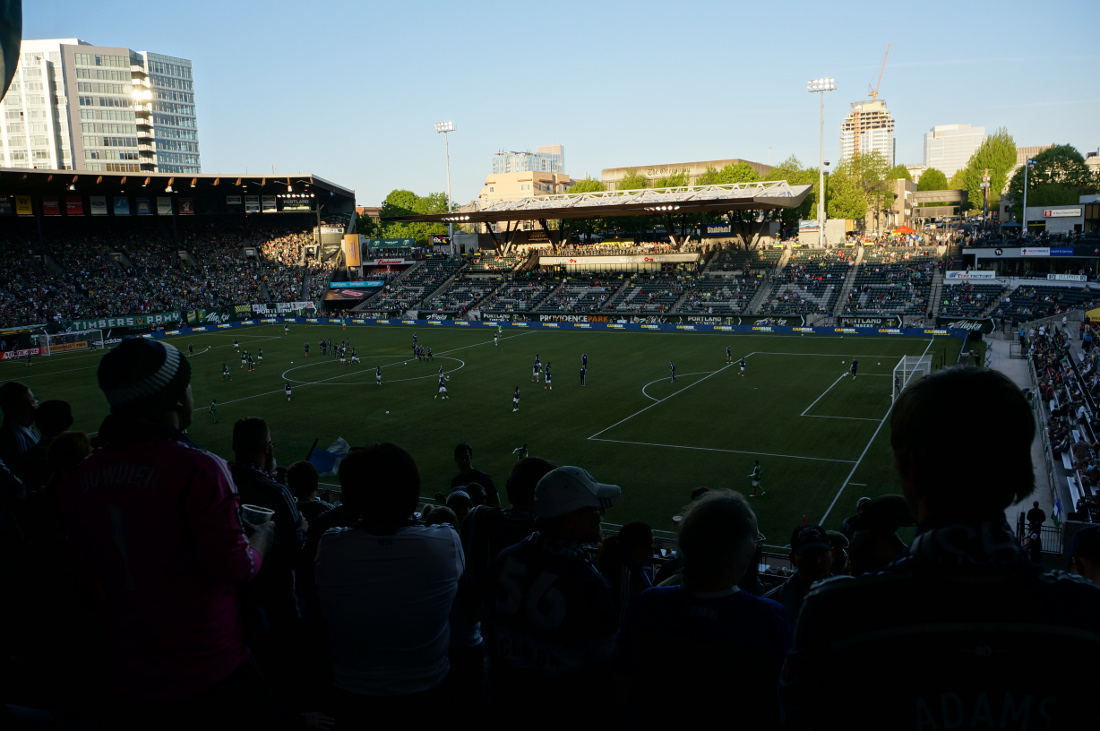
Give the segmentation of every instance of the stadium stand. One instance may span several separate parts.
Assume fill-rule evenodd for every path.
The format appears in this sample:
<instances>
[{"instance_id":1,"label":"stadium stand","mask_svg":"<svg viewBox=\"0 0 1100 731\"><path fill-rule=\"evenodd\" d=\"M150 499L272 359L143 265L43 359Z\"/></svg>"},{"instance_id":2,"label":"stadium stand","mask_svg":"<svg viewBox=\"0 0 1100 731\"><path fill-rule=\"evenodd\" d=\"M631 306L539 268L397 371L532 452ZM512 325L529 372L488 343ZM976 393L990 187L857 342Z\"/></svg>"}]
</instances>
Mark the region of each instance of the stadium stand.
<instances>
[{"instance_id":1,"label":"stadium stand","mask_svg":"<svg viewBox=\"0 0 1100 731\"><path fill-rule=\"evenodd\" d=\"M854 265L853 255L843 250L831 250L823 252L798 251L793 253L784 268L772 278L772 290L760 308L758 314L781 315L799 315L832 313L850 267Z\"/></svg>"},{"instance_id":2,"label":"stadium stand","mask_svg":"<svg viewBox=\"0 0 1100 731\"><path fill-rule=\"evenodd\" d=\"M475 307L501 285L500 279L481 277L469 277L463 276L451 286L426 300L423 305L424 309L440 312L465 312ZM469 266L465 271L470 271Z\"/></svg>"},{"instance_id":3,"label":"stadium stand","mask_svg":"<svg viewBox=\"0 0 1100 731\"><path fill-rule=\"evenodd\" d=\"M922 314L928 310L932 282L938 263L935 249L877 249L865 251L844 309L845 314L867 315L888 314Z\"/></svg>"},{"instance_id":4,"label":"stadium stand","mask_svg":"<svg viewBox=\"0 0 1100 731\"><path fill-rule=\"evenodd\" d=\"M416 308L422 300L454 277L465 264L463 259L430 258L419 262L369 300L365 306L369 308L396 310L404 310Z\"/></svg>"},{"instance_id":5,"label":"stadium stand","mask_svg":"<svg viewBox=\"0 0 1100 731\"><path fill-rule=\"evenodd\" d=\"M687 283L687 295L674 311L678 313L694 314L732 315L742 314L760 287L760 280L753 278L747 280L732 278L697 280Z\"/></svg>"},{"instance_id":6,"label":"stadium stand","mask_svg":"<svg viewBox=\"0 0 1100 731\"><path fill-rule=\"evenodd\" d=\"M676 277L653 275L638 275L623 286L623 293L611 306L616 312L643 313L651 314L669 312L674 304L678 301L683 292L683 285Z\"/></svg>"},{"instance_id":7,"label":"stadium stand","mask_svg":"<svg viewBox=\"0 0 1100 731\"><path fill-rule=\"evenodd\" d=\"M619 289L621 282L600 276L582 276L565 277L537 306L534 312L587 312L601 309Z\"/></svg>"},{"instance_id":8,"label":"stadium stand","mask_svg":"<svg viewBox=\"0 0 1100 731\"><path fill-rule=\"evenodd\" d=\"M940 295L941 303L939 312L940 316L951 317L979 317L986 313L989 308L995 305L1003 294L1009 290L1001 284L986 284L966 283L945 285Z\"/></svg>"},{"instance_id":9,"label":"stadium stand","mask_svg":"<svg viewBox=\"0 0 1100 731\"><path fill-rule=\"evenodd\" d=\"M528 311L534 308L536 304L545 298L549 292L557 286L557 280L546 277L532 276L519 281L514 281L503 284L480 303L483 310L498 312L521 312Z\"/></svg>"}]
</instances>

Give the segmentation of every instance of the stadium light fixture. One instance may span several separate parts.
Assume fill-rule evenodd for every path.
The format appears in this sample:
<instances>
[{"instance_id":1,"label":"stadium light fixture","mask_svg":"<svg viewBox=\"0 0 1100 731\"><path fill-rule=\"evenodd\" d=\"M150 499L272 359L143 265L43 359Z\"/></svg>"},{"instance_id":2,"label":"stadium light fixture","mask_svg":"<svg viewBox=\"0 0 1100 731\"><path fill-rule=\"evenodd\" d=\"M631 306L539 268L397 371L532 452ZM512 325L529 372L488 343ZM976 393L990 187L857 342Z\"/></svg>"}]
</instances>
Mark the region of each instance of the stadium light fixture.
<instances>
[{"instance_id":1,"label":"stadium light fixture","mask_svg":"<svg viewBox=\"0 0 1100 731\"><path fill-rule=\"evenodd\" d=\"M811 93L818 93L820 97L820 124L819 159L818 211L817 215L818 233L818 244L823 247L825 243L825 226L824 153L824 93L836 90L835 79L830 77L808 80L807 91Z\"/></svg>"},{"instance_id":2,"label":"stadium light fixture","mask_svg":"<svg viewBox=\"0 0 1100 731\"><path fill-rule=\"evenodd\" d=\"M454 132L456 127L453 121L435 123L434 127L436 132L444 135L445 145L446 170L447 182L447 193L446 204L447 212L450 213L452 209L451 182L449 156L449 133ZM450 245L452 255L454 252L454 238L453 240L454 228L453 223L448 223L448 238Z\"/></svg>"}]
</instances>

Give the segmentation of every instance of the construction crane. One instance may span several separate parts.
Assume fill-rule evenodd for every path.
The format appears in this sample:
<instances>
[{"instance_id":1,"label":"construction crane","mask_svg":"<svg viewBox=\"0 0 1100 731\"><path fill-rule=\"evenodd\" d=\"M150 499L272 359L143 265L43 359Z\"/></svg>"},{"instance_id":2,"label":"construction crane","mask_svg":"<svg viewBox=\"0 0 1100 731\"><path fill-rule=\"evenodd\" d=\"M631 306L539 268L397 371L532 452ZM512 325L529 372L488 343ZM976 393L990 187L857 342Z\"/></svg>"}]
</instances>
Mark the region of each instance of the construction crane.
<instances>
[{"instance_id":1,"label":"construction crane","mask_svg":"<svg viewBox=\"0 0 1100 731\"><path fill-rule=\"evenodd\" d=\"M873 100L877 99L879 89L885 69L888 57L892 44L888 44L880 70L876 84L872 87L869 85L870 93L867 95Z\"/></svg>"}]
</instances>

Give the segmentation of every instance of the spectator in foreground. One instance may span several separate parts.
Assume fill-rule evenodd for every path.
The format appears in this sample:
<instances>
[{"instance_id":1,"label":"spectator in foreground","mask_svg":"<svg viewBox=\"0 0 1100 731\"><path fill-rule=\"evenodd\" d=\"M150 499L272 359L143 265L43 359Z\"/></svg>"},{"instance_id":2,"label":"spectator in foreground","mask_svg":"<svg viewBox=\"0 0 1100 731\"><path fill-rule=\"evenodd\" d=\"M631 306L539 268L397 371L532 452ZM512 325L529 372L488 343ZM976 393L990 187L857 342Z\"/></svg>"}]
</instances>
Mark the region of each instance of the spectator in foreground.
<instances>
[{"instance_id":1,"label":"spectator in foreground","mask_svg":"<svg viewBox=\"0 0 1100 731\"><path fill-rule=\"evenodd\" d=\"M11 381L0 385L0 412L4 416L0 428L0 459L13 469L17 467L20 456L33 447L40 438L34 427L37 402L30 388L23 383Z\"/></svg>"},{"instance_id":2,"label":"spectator in foreground","mask_svg":"<svg viewBox=\"0 0 1100 731\"><path fill-rule=\"evenodd\" d=\"M458 535L449 524L426 526L413 515L419 503L420 476L413 458L397 445L382 443L350 453L340 464L339 477L345 507L361 516L353 526L330 529L320 540L314 567L317 596L329 633L334 691L332 714L343 728L362 728L414 709L420 720L440 720L444 706L441 685L448 672L449 615L465 561Z\"/></svg>"},{"instance_id":3,"label":"spectator in foreground","mask_svg":"<svg viewBox=\"0 0 1100 731\"><path fill-rule=\"evenodd\" d=\"M826 531L817 524L805 524L799 526L793 531L790 542L791 550L788 556L796 572L783 583L766 593L765 597L776 601L783 605L792 619L797 618L805 597L814 583L830 577L834 561L833 546Z\"/></svg>"},{"instance_id":4,"label":"spectator in foreground","mask_svg":"<svg viewBox=\"0 0 1100 731\"><path fill-rule=\"evenodd\" d=\"M463 489L472 483L476 483L484 490L478 491L465 490L474 498L476 493L475 505L484 504L495 507L500 507L499 492L490 476L486 473L473 467L472 462L473 448L467 443L463 443L456 446L454 450L454 459L459 471L451 480L451 490ZM436 498L440 502L444 502L444 499Z\"/></svg>"},{"instance_id":5,"label":"spectator in foreground","mask_svg":"<svg viewBox=\"0 0 1100 731\"><path fill-rule=\"evenodd\" d=\"M307 522L311 522L324 513L333 509L333 505L319 498L319 476L317 468L307 460L299 460L288 467L286 475L287 486L291 493L297 501L298 510Z\"/></svg>"},{"instance_id":6,"label":"spectator in foreground","mask_svg":"<svg viewBox=\"0 0 1100 731\"><path fill-rule=\"evenodd\" d=\"M107 724L114 728L148 729L151 718L159 728L192 729L208 725L213 718L228 726L270 723L272 703L267 686L244 643L239 587L257 576L275 525L242 526L237 513L239 501L225 461L195 446L186 435L194 407L190 384L190 363L175 348L156 339L128 338L101 358L97 380L112 409L99 431L103 446L80 464L60 489L60 501L68 526L77 575L84 579L88 598L101 614L106 636L105 677L116 697L106 703L118 715Z\"/></svg>"},{"instance_id":7,"label":"spectator in foreground","mask_svg":"<svg viewBox=\"0 0 1100 731\"><path fill-rule=\"evenodd\" d=\"M586 471L578 467L558 467L541 478L536 488L535 510L538 531L502 552L488 569L483 619L490 646L491 676L496 714L507 729L520 717L533 728L565 728L576 723L577 709L584 709L584 725L596 729L608 720L609 702L605 690L617 625L616 606L609 585L593 566L587 547L600 541L602 510L617 503L622 491L618 486L599 483Z\"/></svg>"},{"instance_id":8,"label":"spectator in foreground","mask_svg":"<svg viewBox=\"0 0 1100 731\"><path fill-rule=\"evenodd\" d=\"M738 727L757 729L775 728L779 717L775 691L782 663L791 645L793 623L781 605L739 589L738 584L756 555L757 520L744 496L728 490L711 491L689 506L680 528L679 545L684 558L683 585L653 588L636 597L620 636L616 656L616 672L626 680L623 728L675 728L683 722L686 702L691 706L691 715L701 719L732 715ZM654 681L660 685L662 701L653 702Z\"/></svg>"},{"instance_id":9,"label":"spectator in foreground","mask_svg":"<svg viewBox=\"0 0 1100 731\"><path fill-rule=\"evenodd\" d=\"M1100 525L1087 525L1080 528L1073 536L1069 550L1071 565L1073 572L1088 579L1100 586Z\"/></svg>"},{"instance_id":10,"label":"spectator in foreground","mask_svg":"<svg viewBox=\"0 0 1100 731\"><path fill-rule=\"evenodd\" d=\"M821 728L870 729L998 726L1004 728L1081 728L1095 723L1094 710L1086 700L1100 690L1100 669L1079 659L1100 653L1100 587L1066 573L1046 574L1030 561L1005 521L1005 510L1034 491L1031 447L1036 427L1023 393L1002 374L986 369L952 368L929 375L910 385L895 404L891 420L891 445L904 494L918 521L918 534L908 550L881 572L820 583L807 595L780 689L785 728ZM971 406L968 450L943 450L939 435L946 415L963 399ZM1026 672L1035 667L1073 668L1066 672ZM975 460L972 455L997 453L998 460ZM851 688L859 688L859 702L851 701Z\"/></svg>"}]
</instances>

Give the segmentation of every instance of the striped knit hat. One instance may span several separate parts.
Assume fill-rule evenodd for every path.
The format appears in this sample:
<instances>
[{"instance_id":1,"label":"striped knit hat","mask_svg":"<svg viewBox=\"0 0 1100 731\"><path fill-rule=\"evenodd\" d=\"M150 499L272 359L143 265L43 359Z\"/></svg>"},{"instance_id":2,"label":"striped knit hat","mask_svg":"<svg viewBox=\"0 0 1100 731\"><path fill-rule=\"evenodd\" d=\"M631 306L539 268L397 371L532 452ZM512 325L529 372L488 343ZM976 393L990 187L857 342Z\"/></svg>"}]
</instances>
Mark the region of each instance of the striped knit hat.
<instances>
[{"instance_id":1,"label":"striped knit hat","mask_svg":"<svg viewBox=\"0 0 1100 731\"><path fill-rule=\"evenodd\" d=\"M98 382L113 411L167 408L182 396L189 383L191 375L190 362L174 347L153 338L126 338L101 358L98 370Z\"/></svg>"}]
</instances>

